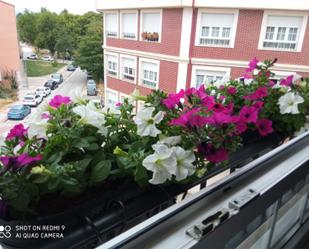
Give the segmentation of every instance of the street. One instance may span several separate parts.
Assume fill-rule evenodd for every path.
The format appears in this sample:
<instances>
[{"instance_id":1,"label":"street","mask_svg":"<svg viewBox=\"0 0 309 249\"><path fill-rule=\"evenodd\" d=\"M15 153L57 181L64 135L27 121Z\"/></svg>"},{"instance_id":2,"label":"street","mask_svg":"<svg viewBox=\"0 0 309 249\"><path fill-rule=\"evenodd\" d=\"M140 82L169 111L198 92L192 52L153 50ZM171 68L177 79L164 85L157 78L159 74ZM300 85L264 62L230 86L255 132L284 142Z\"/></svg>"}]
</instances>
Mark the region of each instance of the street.
<instances>
[{"instance_id":1,"label":"street","mask_svg":"<svg viewBox=\"0 0 309 249\"><path fill-rule=\"evenodd\" d=\"M63 71L65 70L60 70L64 78L64 82L46 98L42 101L41 105L50 100L53 96L57 95L74 96L75 92L79 90L82 94L84 88L86 84L86 73L79 69L72 73L73 72ZM22 89L20 95L20 100L14 104L21 103L23 96L29 93L34 92L37 87L43 86L46 80L50 78L50 75L42 77L28 78L29 84L29 89ZM27 116L24 120L20 121L10 120L5 120L0 123L0 134L8 132L15 124L22 123L27 124L31 119L31 118L35 113L37 108L32 108L31 114ZM6 115L6 113L2 113L2 115Z\"/></svg>"}]
</instances>

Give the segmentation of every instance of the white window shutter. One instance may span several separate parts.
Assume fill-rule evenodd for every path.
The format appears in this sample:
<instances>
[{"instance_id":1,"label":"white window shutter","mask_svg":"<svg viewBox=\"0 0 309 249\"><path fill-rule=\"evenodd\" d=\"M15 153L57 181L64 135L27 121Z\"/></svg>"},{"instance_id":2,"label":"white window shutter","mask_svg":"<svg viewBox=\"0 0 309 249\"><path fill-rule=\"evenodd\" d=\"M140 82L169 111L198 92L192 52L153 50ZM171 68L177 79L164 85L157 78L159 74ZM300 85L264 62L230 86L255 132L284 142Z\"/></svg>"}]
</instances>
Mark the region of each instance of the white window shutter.
<instances>
[{"instance_id":1,"label":"white window shutter","mask_svg":"<svg viewBox=\"0 0 309 249\"><path fill-rule=\"evenodd\" d=\"M160 13L143 13L142 19L143 27L143 32L153 32L160 33Z\"/></svg>"},{"instance_id":2,"label":"white window shutter","mask_svg":"<svg viewBox=\"0 0 309 249\"><path fill-rule=\"evenodd\" d=\"M134 13L123 13L122 16L122 32L129 33L137 34L137 29L136 14Z\"/></svg>"},{"instance_id":3,"label":"white window shutter","mask_svg":"<svg viewBox=\"0 0 309 249\"><path fill-rule=\"evenodd\" d=\"M126 58L124 58L122 59L123 67L127 67L135 69L135 61L132 59Z\"/></svg>"},{"instance_id":4,"label":"white window shutter","mask_svg":"<svg viewBox=\"0 0 309 249\"><path fill-rule=\"evenodd\" d=\"M233 25L234 18L234 14L225 14L207 13L203 13L202 16L202 21L201 19L202 26L213 27L232 27Z\"/></svg>"},{"instance_id":5,"label":"white window shutter","mask_svg":"<svg viewBox=\"0 0 309 249\"><path fill-rule=\"evenodd\" d=\"M142 66L143 70L146 70L156 72L158 71L157 64L153 63L145 62L143 62Z\"/></svg>"},{"instance_id":6,"label":"white window shutter","mask_svg":"<svg viewBox=\"0 0 309 249\"><path fill-rule=\"evenodd\" d=\"M118 25L117 14L105 14L105 20L106 24L105 22L106 31L109 32L114 32L118 33Z\"/></svg>"},{"instance_id":7,"label":"white window shutter","mask_svg":"<svg viewBox=\"0 0 309 249\"><path fill-rule=\"evenodd\" d=\"M274 16L270 15L267 19L267 26L282 27L287 27L298 28L300 29L302 25L303 19L303 17L299 16Z\"/></svg>"}]
</instances>

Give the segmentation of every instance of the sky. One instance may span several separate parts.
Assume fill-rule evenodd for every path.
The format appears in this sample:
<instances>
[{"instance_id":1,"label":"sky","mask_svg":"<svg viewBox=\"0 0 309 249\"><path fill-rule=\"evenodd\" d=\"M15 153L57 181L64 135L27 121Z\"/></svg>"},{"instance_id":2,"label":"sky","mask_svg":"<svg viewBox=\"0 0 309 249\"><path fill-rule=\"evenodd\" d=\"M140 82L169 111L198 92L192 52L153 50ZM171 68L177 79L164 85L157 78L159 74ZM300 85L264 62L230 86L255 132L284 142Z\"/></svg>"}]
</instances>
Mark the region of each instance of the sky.
<instances>
[{"instance_id":1,"label":"sky","mask_svg":"<svg viewBox=\"0 0 309 249\"><path fill-rule=\"evenodd\" d=\"M59 13L60 12L64 9L66 9L71 13L77 14L81 14L85 13L89 11L95 11L95 1L97 0L2 0L11 4L15 5L16 14L23 11L26 8L32 11L36 12L40 11L41 7L46 7L48 10Z\"/></svg>"}]
</instances>

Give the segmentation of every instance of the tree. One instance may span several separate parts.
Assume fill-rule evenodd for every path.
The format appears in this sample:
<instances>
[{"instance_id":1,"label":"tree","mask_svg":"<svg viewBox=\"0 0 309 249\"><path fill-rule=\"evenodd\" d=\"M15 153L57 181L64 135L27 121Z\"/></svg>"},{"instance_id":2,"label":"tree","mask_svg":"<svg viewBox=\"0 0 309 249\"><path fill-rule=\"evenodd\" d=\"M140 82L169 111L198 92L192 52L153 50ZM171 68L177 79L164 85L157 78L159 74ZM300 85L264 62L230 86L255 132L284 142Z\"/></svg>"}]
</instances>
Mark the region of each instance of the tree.
<instances>
[{"instance_id":1,"label":"tree","mask_svg":"<svg viewBox=\"0 0 309 249\"><path fill-rule=\"evenodd\" d=\"M94 12L89 12L84 15L85 16L92 21L85 25L85 35L80 42L79 46L78 46L76 63L83 69L85 69L93 74L94 78L98 80L103 78L103 58L102 39L103 35L102 14L92 13Z\"/></svg>"},{"instance_id":2,"label":"tree","mask_svg":"<svg viewBox=\"0 0 309 249\"><path fill-rule=\"evenodd\" d=\"M87 71L92 73L94 78L97 80L102 79L103 75L103 57L102 40L102 36L96 35L89 35L89 36L82 38L77 51L77 57L76 62L82 69L86 69Z\"/></svg>"},{"instance_id":3,"label":"tree","mask_svg":"<svg viewBox=\"0 0 309 249\"><path fill-rule=\"evenodd\" d=\"M71 56L73 53L74 48L73 45L73 39L70 34L64 33L63 35L59 37L55 46L55 50L61 55L62 55L64 58L67 53Z\"/></svg>"},{"instance_id":4,"label":"tree","mask_svg":"<svg viewBox=\"0 0 309 249\"><path fill-rule=\"evenodd\" d=\"M19 34L20 39L25 42L27 42L31 44L34 44L36 37L36 36L38 32L36 24L37 19L38 15L36 13L30 12L30 11L26 9L24 12L17 15L17 26Z\"/></svg>"}]
</instances>

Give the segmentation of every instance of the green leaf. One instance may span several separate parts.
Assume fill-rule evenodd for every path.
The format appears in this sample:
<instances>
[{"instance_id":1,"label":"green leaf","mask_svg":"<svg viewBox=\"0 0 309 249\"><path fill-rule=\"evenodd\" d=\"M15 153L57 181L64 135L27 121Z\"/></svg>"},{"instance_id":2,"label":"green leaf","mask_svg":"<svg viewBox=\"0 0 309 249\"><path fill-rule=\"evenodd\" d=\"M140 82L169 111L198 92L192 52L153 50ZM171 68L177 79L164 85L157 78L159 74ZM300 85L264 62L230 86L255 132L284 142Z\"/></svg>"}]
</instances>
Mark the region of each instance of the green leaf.
<instances>
[{"instance_id":1,"label":"green leaf","mask_svg":"<svg viewBox=\"0 0 309 249\"><path fill-rule=\"evenodd\" d=\"M98 163L92 170L90 177L90 183L93 184L99 183L104 181L109 175L111 170L111 161L107 160L106 160Z\"/></svg>"},{"instance_id":2,"label":"green leaf","mask_svg":"<svg viewBox=\"0 0 309 249\"><path fill-rule=\"evenodd\" d=\"M58 178L52 178L48 183L48 190L53 191L58 188L60 181Z\"/></svg>"},{"instance_id":3,"label":"green leaf","mask_svg":"<svg viewBox=\"0 0 309 249\"><path fill-rule=\"evenodd\" d=\"M140 164L137 165L139 166L137 166L134 174L134 178L137 183L141 186L146 186L148 183L148 176L146 168L144 167Z\"/></svg>"},{"instance_id":4,"label":"green leaf","mask_svg":"<svg viewBox=\"0 0 309 249\"><path fill-rule=\"evenodd\" d=\"M99 148L98 144L93 143L86 147L87 150L92 151L98 150Z\"/></svg>"}]
</instances>

